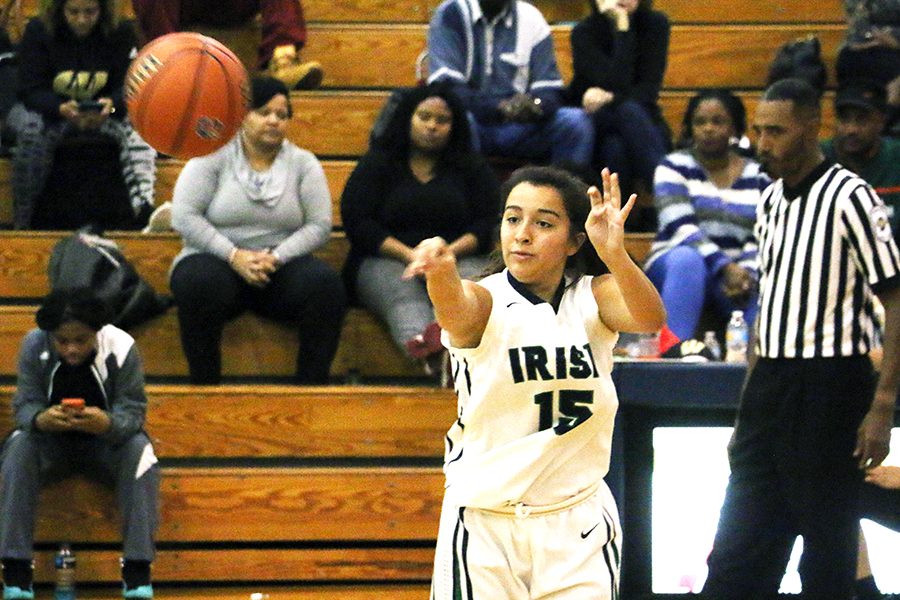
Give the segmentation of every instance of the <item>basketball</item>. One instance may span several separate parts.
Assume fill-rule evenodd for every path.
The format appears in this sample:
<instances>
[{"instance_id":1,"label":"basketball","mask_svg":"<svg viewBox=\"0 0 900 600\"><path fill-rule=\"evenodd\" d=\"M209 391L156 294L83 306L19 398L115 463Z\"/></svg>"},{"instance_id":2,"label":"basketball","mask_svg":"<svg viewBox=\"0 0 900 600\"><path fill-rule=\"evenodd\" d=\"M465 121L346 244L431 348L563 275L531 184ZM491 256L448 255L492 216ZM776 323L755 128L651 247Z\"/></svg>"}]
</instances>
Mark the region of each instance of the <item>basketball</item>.
<instances>
[{"instance_id":1,"label":"basketball","mask_svg":"<svg viewBox=\"0 0 900 600\"><path fill-rule=\"evenodd\" d=\"M186 159L211 153L226 144L237 131L247 111L249 92L248 75L242 63L231 50L212 38L191 32L179 32L161 36L145 46L130 64L125 83L125 98L132 124L143 139L160 153L179 158Z\"/></svg>"}]
</instances>

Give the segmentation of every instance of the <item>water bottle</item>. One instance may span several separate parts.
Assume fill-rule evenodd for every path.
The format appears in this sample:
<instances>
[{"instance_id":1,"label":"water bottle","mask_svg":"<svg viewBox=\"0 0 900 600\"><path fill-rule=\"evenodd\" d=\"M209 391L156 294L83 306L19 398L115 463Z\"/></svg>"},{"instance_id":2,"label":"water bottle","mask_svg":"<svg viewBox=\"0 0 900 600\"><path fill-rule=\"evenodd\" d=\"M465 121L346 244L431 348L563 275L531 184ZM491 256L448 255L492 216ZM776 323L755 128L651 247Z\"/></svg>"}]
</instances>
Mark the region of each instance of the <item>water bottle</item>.
<instances>
[{"instance_id":1,"label":"water bottle","mask_svg":"<svg viewBox=\"0 0 900 600\"><path fill-rule=\"evenodd\" d=\"M704 335L704 344L713 356L712 360L718 361L722 360L721 347L714 331L706 331Z\"/></svg>"},{"instance_id":2,"label":"water bottle","mask_svg":"<svg viewBox=\"0 0 900 600\"><path fill-rule=\"evenodd\" d=\"M69 544L62 544L59 551L55 556L55 561L56 581L54 595L54 600L75 600L75 585L76 559Z\"/></svg>"},{"instance_id":3,"label":"water bottle","mask_svg":"<svg viewBox=\"0 0 900 600\"><path fill-rule=\"evenodd\" d=\"M747 351L749 339L749 334L748 327L743 315L743 311L735 310L732 315L727 327L726 334L726 362L731 363L745 363L747 360Z\"/></svg>"}]
</instances>

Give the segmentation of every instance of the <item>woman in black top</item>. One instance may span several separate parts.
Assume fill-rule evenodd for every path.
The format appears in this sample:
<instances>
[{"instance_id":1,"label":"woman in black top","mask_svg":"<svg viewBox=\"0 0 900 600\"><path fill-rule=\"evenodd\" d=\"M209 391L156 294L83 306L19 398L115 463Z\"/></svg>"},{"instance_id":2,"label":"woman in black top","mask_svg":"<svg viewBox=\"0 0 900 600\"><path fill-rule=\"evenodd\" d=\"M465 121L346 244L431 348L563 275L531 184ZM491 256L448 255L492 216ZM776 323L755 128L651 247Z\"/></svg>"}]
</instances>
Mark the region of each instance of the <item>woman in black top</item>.
<instances>
[{"instance_id":1,"label":"woman in black top","mask_svg":"<svg viewBox=\"0 0 900 600\"><path fill-rule=\"evenodd\" d=\"M619 174L624 193L633 191L635 182L639 180L649 188L652 183L654 170L669 148L669 132L657 103L666 67L670 28L666 14L650 9L651 0L590 0L591 14L574 27L571 35L574 75L570 88L571 100L593 115L597 133L595 155L599 165Z\"/></svg>"},{"instance_id":2,"label":"woman in black top","mask_svg":"<svg viewBox=\"0 0 900 600\"><path fill-rule=\"evenodd\" d=\"M341 200L342 221L352 248L344 270L349 291L365 306L387 323L394 341L412 358L424 360L439 355L442 350L432 308L422 279L405 281L401 277L417 243L438 235L447 241L459 261L460 269L472 278L485 268L492 232L498 219L499 184L492 171L481 156L471 151L469 128L465 109L446 85L436 84L412 89L403 94L382 135L377 138L369 152L361 158L346 185Z\"/></svg>"}]
</instances>

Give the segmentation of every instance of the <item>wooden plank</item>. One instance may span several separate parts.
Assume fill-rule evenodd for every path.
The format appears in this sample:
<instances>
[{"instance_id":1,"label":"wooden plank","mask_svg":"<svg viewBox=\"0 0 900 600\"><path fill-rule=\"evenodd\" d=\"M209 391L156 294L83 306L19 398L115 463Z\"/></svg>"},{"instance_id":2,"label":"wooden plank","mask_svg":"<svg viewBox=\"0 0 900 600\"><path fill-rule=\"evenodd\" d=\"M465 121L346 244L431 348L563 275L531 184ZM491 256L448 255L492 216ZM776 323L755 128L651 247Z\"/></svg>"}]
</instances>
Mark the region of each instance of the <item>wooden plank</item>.
<instances>
[{"instance_id":1,"label":"wooden plank","mask_svg":"<svg viewBox=\"0 0 900 600\"><path fill-rule=\"evenodd\" d=\"M443 454L445 433L456 417L455 394L450 390L437 388L366 386L306 387L267 385L192 386L188 385L148 385L147 428L159 458L234 458L319 457L323 458L396 457L423 457L440 458ZM13 428L11 402L15 386L0 386L0 434Z\"/></svg>"},{"instance_id":2,"label":"wooden plank","mask_svg":"<svg viewBox=\"0 0 900 600\"><path fill-rule=\"evenodd\" d=\"M673 27L664 88L730 87L735 88L764 88L769 66L777 51L783 44L800 37L815 35L820 39L822 47L822 57L826 65L834 65L839 45L844 37L844 27L836 25L817 25L721 26L709 25Z\"/></svg>"},{"instance_id":3,"label":"wooden plank","mask_svg":"<svg viewBox=\"0 0 900 600\"><path fill-rule=\"evenodd\" d=\"M269 320L248 312L225 324L222 346L222 372L225 379L236 377L290 378L294 374L298 343L296 331L289 325ZM343 324L337 354L332 364L331 376L338 377L354 374L364 377L423 378L422 368L406 357L393 343L385 327L365 310L354 308L348 311ZM143 357L145 373L150 377L186 377L188 373L179 338L176 310L171 308L168 312L131 330ZM14 376L19 345L25 333L34 327L35 306L0 306L0 376Z\"/></svg>"},{"instance_id":4,"label":"wooden plank","mask_svg":"<svg viewBox=\"0 0 900 600\"><path fill-rule=\"evenodd\" d=\"M226 588L200 587L195 586L171 588L154 584L155 597L159 600L192 600L203 599L226 600L247 600L253 592L264 590L266 600L428 600L430 586L426 583L387 585L361 583L353 585L333 586L313 586L309 587L264 585ZM78 597L93 600L121 600L121 588L106 590L78 589Z\"/></svg>"},{"instance_id":5,"label":"wooden plank","mask_svg":"<svg viewBox=\"0 0 900 600\"><path fill-rule=\"evenodd\" d=\"M756 0L738 3L715 0L655 0L654 8L667 14L673 23L718 23L723 24L746 23L771 24L782 23L797 23L806 24L819 23L844 24L844 18L841 2L834 0L822 2L811 2L807 0Z\"/></svg>"},{"instance_id":6,"label":"wooden plank","mask_svg":"<svg viewBox=\"0 0 900 600\"><path fill-rule=\"evenodd\" d=\"M46 274L51 249L67 232L0 231L0 298L37 299L43 297L49 290ZM124 254L146 280L160 293L169 294L168 273L173 259L181 248L180 238L175 233L142 234L133 232L109 232L108 237L117 243ZM327 245L317 254L337 270L341 269L349 251L349 243L343 234L335 232ZM639 240L641 235L637 234L634 240Z\"/></svg>"},{"instance_id":7,"label":"wooden plank","mask_svg":"<svg viewBox=\"0 0 900 600\"><path fill-rule=\"evenodd\" d=\"M665 89L722 86L742 88L761 88L764 84L768 67L778 48L787 41L812 34L820 37L825 64L833 64L838 47L844 36L844 26L835 24L801 25L677 25L672 28L668 66L664 83ZM389 88L415 84L415 59L426 46L426 25L326 25L310 27L310 37L303 56L321 62L326 73L323 86L333 88ZM560 70L565 80L570 80L572 75L570 37L571 26L557 25L551 27Z\"/></svg>"},{"instance_id":8,"label":"wooden plank","mask_svg":"<svg viewBox=\"0 0 900 600\"><path fill-rule=\"evenodd\" d=\"M431 546L415 547L360 548L356 547L287 549L283 548L239 549L160 549L153 564L154 590L157 598L169 598L168 594L160 589L166 583L197 584L202 581L206 586L243 580L268 583L289 582L350 582L355 581L378 582L420 582L413 589L423 590L422 584L431 581L434 551ZM121 581L120 551L76 548L79 597L84 597L83 584L116 583ZM52 551L37 551L35 555L35 580L38 584L55 582ZM245 591L240 600L247 600L250 592ZM386 589L397 590L396 585Z\"/></svg>"},{"instance_id":9,"label":"wooden plank","mask_svg":"<svg viewBox=\"0 0 900 600\"><path fill-rule=\"evenodd\" d=\"M428 541L436 538L444 479L440 468L390 467L303 468L203 468L167 467L162 471L159 543L259 543L347 541ZM37 542L112 543L120 541L115 504L109 490L86 480L75 478L48 486L42 491L36 527Z\"/></svg>"},{"instance_id":10,"label":"wooden plank","mask_svg":"<svg viewBox=\"0 0 900 600\"><path fill-rule=\"evenodd\" d=\"M733 4L716 0L656 0L653 7L664 12L675 22L700 23L730 23L734 22L763 23L803 22L814 23L843 23L843 18L840 3L835 1L817 3L806 0L758 0L742 4L737 12ZM303 0L304 17L308 23L426 23L441 0ZM586 0L531 0L541 11L550 23L578 20L589 12ZM23 0L23 10L26 15L36 15L38 0ZM125 18L134 18L131 2L120 2L120 10Z\"/></svg>"},{"instance_id":11,"label":"wooden plank","mask_svg":"<svg viewBox=\"0 0 900 600\"><path fill-rule=\"evenodd\" d=\"M287 136L295 143L321 157L358 157L365 153L368 148L369 132L388 96L387 92L362 91L346 92L323 92L319 91L292 95L292 104L294 116L288 125Z\"/></svg>"},{"instance_id":12,"label":"wooden plank","mask_svg":"<svg viewBox=\"0 0 900 600\"><path fill-rule=\"evenodd\" d=\"M0 231L0 298L40 298L49 291L46 275L49 258L53 246L69 232ZM135 232L110 232L106 236L117 243L124 254L146 280L159 292L169 294L168 275L173 260L183 246L180 238L175 232L147 234ZM337 270L342 268L349 250L349 243L342 232L333 232L330 241L315 254Z\"/></svg>"}]
</instances>

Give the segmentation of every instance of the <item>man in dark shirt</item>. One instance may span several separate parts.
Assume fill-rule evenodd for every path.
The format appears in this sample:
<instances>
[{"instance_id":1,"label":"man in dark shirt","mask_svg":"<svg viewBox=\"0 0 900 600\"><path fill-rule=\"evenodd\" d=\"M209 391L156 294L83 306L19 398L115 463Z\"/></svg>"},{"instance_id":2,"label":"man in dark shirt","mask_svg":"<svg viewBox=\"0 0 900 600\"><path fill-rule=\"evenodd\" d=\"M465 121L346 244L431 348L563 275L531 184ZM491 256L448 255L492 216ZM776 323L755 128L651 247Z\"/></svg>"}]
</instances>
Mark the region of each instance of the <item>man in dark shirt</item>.
<instances>
[{"instance_id":1,"label":"man in dark shirt","mask_svg":"<svg viewBox=\"0 0 900 600\"><path fill-rule=\"evenodd\" d=\"M900 239L900 140L884 136L888 113L885 90L876 83L860 80L839 88L835 98L836 121L834 138L823 142L822 147L826 157L841 164L856 173L872 186L887 206L894 239Z\"/></svg>"}]
</instances>

